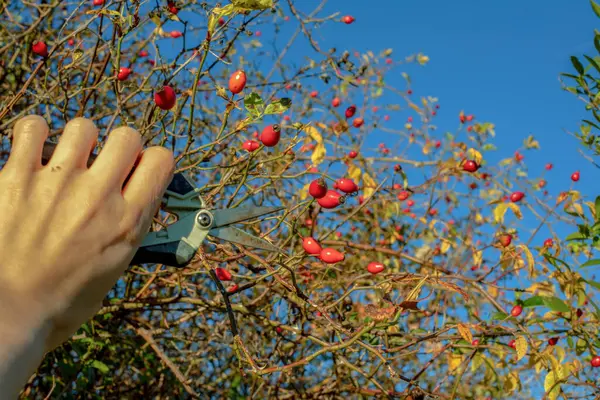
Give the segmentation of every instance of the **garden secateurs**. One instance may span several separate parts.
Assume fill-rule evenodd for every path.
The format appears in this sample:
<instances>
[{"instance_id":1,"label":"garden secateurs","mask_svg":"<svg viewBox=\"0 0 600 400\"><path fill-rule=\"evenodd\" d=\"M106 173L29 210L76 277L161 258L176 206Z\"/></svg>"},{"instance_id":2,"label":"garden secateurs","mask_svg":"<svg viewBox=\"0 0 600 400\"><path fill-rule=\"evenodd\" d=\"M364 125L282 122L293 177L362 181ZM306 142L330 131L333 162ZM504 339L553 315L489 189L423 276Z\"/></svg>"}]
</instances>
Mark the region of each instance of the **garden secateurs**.
<instances>
[{"instance_id":1,"label":"garden secateurs","mask_svg":"<svg viewBox=\"0 0 600 400\"><path fill-rule=\"evenodd\" d=\"M161 202L162 209L177 216L177 221L162 230L148 233L139 248L130 264L156 263L170 266L183 267L190 262L208 235L233 243L274 252L282 252L279 248L264 239L257 237L231 225L236 223L248 221L252 219L283 210L285 207L244 206L228 209L209 210L199 191L187 177L181 173L176 173L168 186ZM44 165L48 162L57 145L46 141L43 150L42 161ZM88 163L88 168L96 158L96 154L91 154Z\"/></svg>"}]
</instances>

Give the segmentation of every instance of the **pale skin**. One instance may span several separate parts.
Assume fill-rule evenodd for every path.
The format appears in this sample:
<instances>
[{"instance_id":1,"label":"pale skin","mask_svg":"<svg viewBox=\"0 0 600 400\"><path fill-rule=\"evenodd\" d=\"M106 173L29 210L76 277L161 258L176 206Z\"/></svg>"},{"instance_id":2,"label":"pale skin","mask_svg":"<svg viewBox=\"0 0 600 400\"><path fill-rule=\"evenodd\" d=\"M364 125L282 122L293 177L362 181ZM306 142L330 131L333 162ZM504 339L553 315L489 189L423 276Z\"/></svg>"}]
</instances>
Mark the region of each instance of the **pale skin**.
<instances>
[{"instance_id":1,"label":"pale skin","mask_svg":"<svg viewBox=\"0 0 600 400\"><path fill-rule=\"evenodd\" d=\"M33 115L19 120L14 127L11 154L0 175L0 392L3 398L15 398L42 361L44 355L64 342L98 311L104 298L128 266L146 234L174 172L174 157L170 150L157 146L142 150L142 137L136 130L124 126L113 130L92 166L87 168L88 157L97 144L98 130L90 119L78 118L67 123L51 160L43 167L41 160L43 145L49 134L48 125L42 117ZM125 188L123 183L133 169Z\"/></svg>"}]
</instances>

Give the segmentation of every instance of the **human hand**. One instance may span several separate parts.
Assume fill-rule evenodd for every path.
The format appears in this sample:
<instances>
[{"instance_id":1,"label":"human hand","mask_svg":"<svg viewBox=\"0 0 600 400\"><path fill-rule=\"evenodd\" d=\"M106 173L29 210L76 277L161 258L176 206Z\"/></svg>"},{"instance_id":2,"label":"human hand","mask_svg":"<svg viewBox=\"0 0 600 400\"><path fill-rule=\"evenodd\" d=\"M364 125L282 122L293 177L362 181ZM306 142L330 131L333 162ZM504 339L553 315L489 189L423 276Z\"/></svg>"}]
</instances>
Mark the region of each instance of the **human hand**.
<instances>
[{"instance_id":1,"label":"human hand","mask_svg":"<svg viewBox=\"0 0 600 400\"><path fill-rule=\"evenodd\" d=\"M172 152L164 147L152 147L142 151L142 138L136 130L124 127L113 130L93 165L88 170L87 161L97 142L98 130L90 120L78 117L67 124L51 159L44 167L41 162L42 149L49 133L48 125L41 116L27 116L15 124L11 154L0 174L0 311L0 331L9 326L21 331L38 329L43 335L43 351L50 351L66 340L98 311L105 296L128 266L148 230L166 189L172 178L175 166ZM124 182L134 166L135 170L123 189Z\"/></svg>"}]
</instances>

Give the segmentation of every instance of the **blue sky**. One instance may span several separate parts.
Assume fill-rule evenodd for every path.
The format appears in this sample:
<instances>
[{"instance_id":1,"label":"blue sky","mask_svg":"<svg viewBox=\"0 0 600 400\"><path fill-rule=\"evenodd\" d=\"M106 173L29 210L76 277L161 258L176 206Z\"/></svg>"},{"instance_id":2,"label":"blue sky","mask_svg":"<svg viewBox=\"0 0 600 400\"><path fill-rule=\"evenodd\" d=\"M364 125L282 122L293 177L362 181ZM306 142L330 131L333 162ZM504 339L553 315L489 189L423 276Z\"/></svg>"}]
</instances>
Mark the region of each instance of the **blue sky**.
<instances>
[{"instance_id":1,"label":"blue sky","mask_svg":"<svg viewBox=\"0 0 600 400\"><path fill-rule=\"evenodd\" d=\"M581 157L577 140L565 132L577 129L581 118L587 116L582 104L571 94L561 90L558 78L560 72L571 72L570 55L594 54L592 38L598 21L587 0L567 1L544 1L540 0L495 2L468 0L458 2L407 0L378 2L381 8L365 7L364 1L351 0L342 2L330 1L327 8L352 15L358 20L352 25L324 24L319 42L325 45L350 45L358 50L394 48L396 60L411 53L422 52L432 58L428 65L411 73L415 95L430 95L440 98L439 118L435 121L441 130L454 130L458 124L457 117L460 110L475 114L478 119L495 123L497 135L495 142L502 157L510 156L526 136L533 133L541 145L541 151L527 153L528 165L533 176L542 171L545 162L554 162L555 168L548 176L549 183L564 181L568 186L570 174L576 169L581 169L580 189L597 175L596 169Z\"/></svg>"}]
</instances>

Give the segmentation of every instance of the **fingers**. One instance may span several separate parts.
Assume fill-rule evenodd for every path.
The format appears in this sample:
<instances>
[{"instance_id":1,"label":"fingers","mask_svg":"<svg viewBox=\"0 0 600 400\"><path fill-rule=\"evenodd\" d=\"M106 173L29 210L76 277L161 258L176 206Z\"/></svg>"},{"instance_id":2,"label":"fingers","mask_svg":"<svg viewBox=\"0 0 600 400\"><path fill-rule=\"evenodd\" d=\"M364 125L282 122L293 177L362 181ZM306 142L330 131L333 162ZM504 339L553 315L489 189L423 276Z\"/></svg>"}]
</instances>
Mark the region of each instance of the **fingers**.
<instances>
[{"instance_id":1,"label":"fingers","mask_svg":"<svg viewBox=\"0 0 600 400\"><path fill-rule=\"evenodd\" d=\"M164 193L167 187L172 180L175 167L173 152L163 147L157 146L146 149L143 153L138 165L128 182L124 190L123 196L129 208L128 217L132 219L128 221L123 221L124 225L130 227L137 223L137 229L133 235L140 235L144 234L148 231L153 217L158 210ZM132 238L136 241L140 237Z\"/></svg>"},{"instance_id":2,"label":"fingers","mask_svg":"<svg viewBox=\"0 0 600 400\"><path fill-rule=\"evenodd\" d=\"M72 169L79 168L83 169L87 168L87 164L90 154L96 145L98 138L98 130L95 125L91 120L83 118L76 118L67 123L57 146L48 164L49 168L60 164L61 168Z\"/></svg>"},{"instance_id":3,"label":"fingers","mask_svg":"<svg viewBox=\"0 0 600 400\"><path fill-rule=\"evenodd\" d=\"M47 140L49 133L49 128L44 118L37 115L30 115L19 120L15 125L13 131L13 141L10 155L5 166L6 169L11 169L25 175L29 174L43 167L41 161L44 142Z\"/></svg>"},{"instance_id":4,"label":"fingers","mask_svg":"<svg viewBox=\"0 0 600 400\"><path fill-rule=\"evenodd\" d=\"M127 127L120 127L111 132L103 148L91 167L88 171L98 177L99 187L96 188L100 196L104 196L116 188L121 189L125 180L131 171L143 147L141 135L134 129Z\"/></svg>"}]
</instances>

